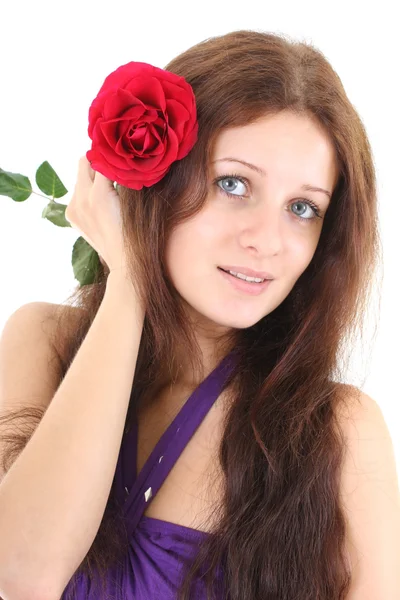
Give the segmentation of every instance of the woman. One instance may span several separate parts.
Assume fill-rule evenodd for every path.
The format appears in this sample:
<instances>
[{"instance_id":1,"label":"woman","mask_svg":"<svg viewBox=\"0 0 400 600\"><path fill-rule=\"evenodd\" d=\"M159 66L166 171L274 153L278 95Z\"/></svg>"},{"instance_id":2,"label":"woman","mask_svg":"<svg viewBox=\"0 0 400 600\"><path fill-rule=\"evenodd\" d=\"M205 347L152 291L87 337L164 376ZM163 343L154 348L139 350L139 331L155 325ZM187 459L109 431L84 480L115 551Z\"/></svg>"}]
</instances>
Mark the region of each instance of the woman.
<instances>
[{"instance_id":1,"label":"woman","mask_svg":"<svg viewBox=\"0 0 400 600\"><path fill-rule=\"evenodd\" d=\"M316 48L267 33L239 31L198 43L168 64L164 72L135 62L108 76L88 115L92 149L80 160L77 184L66 216L102 257L103 270L95 284L75 290L69 306L37 305L19 313L19 323L46 322L43 367L51 378L46 406L39 405L6 416L38 424L33 438L8 435L3 457L5 466L17 444L21 454L0 486L0 515L8 573L19 571L21 583L9 576L9 590L32 591L45 598L194 598L340 600L394 599L399 590L400 520L397 482L390 436L376 403L363 392L340 382L341 343L361 326L379 256L376 184L370 146L362 123L331 66ZM48 369L50 339L60 368ZM17 531L25 522L30 533L23 546ZM10 398L17 374L6 376ZM22 488L30 499L16 503ZM35 539L35 553L22 552ZM376 479L368 470L380 465Z\"/></svg>"}]
</instances>

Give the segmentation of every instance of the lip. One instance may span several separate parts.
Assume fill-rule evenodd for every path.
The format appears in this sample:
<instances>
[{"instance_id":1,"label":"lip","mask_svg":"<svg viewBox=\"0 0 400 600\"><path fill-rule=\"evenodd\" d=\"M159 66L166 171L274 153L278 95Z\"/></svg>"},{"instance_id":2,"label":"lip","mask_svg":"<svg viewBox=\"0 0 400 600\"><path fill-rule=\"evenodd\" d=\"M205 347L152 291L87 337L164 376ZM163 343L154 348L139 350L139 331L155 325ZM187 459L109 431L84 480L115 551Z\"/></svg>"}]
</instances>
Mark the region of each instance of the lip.
<instances>
[{"instance_id":1,"label":"lip","mask_svg":"<svg viewBox=\"0 0 400 600\"><path fill-rule=\"evenodd\" d=\"M218 268L228 271L228 270L248 276L253 277L272 280L275 278L271 273L261 271L261 272L253 270L249 268L241 266L228 266L222 265Z\"/></svg>"},{"instance_id":2,"label":"lip","mask_svg":"<svg viewBox=\"0 0 400 600\"><path fill-rule=\"evenodd\" d=\"M267 280L262 283L253 283L242 280L236 277L231 275L220 268L218 268L219 271L224 278L231 283L232 286L238 291L243 292L249 295L256 296L261 294L268 288L272 281L273 280Z\"/></svg>"}]
</instances>

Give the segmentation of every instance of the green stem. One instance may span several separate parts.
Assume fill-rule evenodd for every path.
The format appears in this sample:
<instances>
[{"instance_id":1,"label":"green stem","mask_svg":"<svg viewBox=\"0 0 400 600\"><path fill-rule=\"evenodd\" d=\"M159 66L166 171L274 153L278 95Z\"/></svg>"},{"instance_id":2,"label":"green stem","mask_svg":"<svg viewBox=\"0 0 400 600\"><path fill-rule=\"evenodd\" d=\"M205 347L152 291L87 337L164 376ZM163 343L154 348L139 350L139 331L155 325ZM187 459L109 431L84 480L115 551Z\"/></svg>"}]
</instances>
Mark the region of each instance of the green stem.
<instances>
[{"instance_id":1,"label":"green stem","mask_svg":"<svg viewBox=\"0 0 400 600\"><path fill-rule=\"evenodd\" d=\"M50 198L44 195L34 191L32 191L32 193L39 196L51 201L52 202L54 202L54 197Z\"/></svg>"}]
</instances>

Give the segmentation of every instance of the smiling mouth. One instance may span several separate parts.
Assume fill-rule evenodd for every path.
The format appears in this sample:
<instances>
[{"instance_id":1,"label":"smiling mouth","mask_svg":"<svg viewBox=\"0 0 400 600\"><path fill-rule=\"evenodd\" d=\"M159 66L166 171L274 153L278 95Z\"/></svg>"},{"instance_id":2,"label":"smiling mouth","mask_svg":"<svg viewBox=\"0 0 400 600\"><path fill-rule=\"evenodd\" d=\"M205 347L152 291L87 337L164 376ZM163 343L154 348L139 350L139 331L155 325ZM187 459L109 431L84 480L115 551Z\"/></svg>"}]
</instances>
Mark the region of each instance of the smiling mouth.
<instances>
[{"instance_id":1,"label":"smiling mouth","mask_svg":"<svg viewBox=\"0 0 400 600\"><path fill-rule=\"evenodd\" d=\"M261 282L253 282L237 277L226 271L218 267L218 269L223 277L223 278L227 280L235 291L238 292L247 294L251 296L257 296L264 292L269 286L273 282L269 278Z\"/></svg>"},{"instance_id":2,"label":"smiling mouth","mask_svg":"<svg viewBox=\"0 0 400 600\"><path fill-rule=\"evenodd\" d=\"M256 278L258 279L262 279L262 281L261 282L257 282L249 281L243 277L241 277L238 275L234 275L233 272L231 272L221 268L222 267L218 267L218 269L227 274L240 280L248 283L252 283L259 284L269 280L270 279L264 278Z\"/></svg>"}]
</instances>

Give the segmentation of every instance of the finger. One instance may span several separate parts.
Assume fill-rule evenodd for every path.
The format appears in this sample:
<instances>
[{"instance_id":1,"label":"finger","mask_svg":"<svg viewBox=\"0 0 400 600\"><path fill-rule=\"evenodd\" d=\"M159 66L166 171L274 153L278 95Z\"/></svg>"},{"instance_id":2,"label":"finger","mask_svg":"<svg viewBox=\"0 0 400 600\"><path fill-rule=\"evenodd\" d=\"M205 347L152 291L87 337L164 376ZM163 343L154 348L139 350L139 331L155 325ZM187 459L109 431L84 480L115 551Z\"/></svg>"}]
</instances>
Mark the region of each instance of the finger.
<instances>
[{"instance_id":1,"label":"finger","mask_svg":"<svg viewBox=\"0 0 400 600\"><path fill-rule=\"evenodd\" d=\"M97 171L93 172L95 173L93 185L96 189L100 191L101 190L107 192L111 190L114 190L114 185L112 181Z\"/></svg>"},{"instance_id":2,"label":"finger","mask_svg":"<svg viewBox=\"0 0 400 600\"><path fill-rule=\"evenodd\" d=\"M95 177L95 171L91 167L90 163L85 155L79 159L78 170L78 179L80 183L86 187L91 187Z\"/></svg>"}]
</instances>

